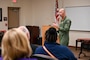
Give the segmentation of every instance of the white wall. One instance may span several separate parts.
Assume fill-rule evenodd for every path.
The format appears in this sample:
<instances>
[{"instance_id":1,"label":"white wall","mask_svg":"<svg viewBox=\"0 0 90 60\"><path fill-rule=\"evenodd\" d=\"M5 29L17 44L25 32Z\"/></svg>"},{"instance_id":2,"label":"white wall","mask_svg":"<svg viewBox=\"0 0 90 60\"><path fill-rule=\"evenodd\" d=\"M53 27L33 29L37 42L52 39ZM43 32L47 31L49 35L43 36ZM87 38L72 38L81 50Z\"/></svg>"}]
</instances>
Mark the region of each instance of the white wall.
<instances>
[{"instance_id":1,"label":"white wall","mask_svg":"<svg viewBox=\"0 0 90 60\"><path fill-rule=\"evenodd\" d=\"M20 12L20 25L36 25L42 27L44 25L51 25L52 23L53 21L54 23L54 19L55 5L55 0L17 0L17 2L16 3L12 3L12 0L0 0L0 8L2 8L3 12L3 17L8 17L7 11L7 7L21 7ZM90 0L58 0L59 2L59 8L63 7L76 6L85 6L90 5ZM70 31L70 41L69 45L71 46L75 46L75 40L78 38L83 38L81 37L85 38L83 37L88 38L89 38L90 34L90 32L76 31ZM6 28L5 23L8 23L3 21L1 22L0 23L0 30L5 29L7 30L7 26Z\"/></svg>"},{"instance_id":2,"label":"white wall","mask_svg":"<svg viewBox=\"0 0 90 60\"><path fill-rule=\"evenodd\" d=\"M69 45L71 46L75 46L75 40L78 38L90 38L90 32L77 31L70 31L70 39L69 43L70 41ZM63 3L64 6L63 7L78 6L90 6L90 0L64 0L64 5ZM77 22L80 23L82 22ZM80 47L80 44L79 45Z\"/></svg>"}]
</instances>

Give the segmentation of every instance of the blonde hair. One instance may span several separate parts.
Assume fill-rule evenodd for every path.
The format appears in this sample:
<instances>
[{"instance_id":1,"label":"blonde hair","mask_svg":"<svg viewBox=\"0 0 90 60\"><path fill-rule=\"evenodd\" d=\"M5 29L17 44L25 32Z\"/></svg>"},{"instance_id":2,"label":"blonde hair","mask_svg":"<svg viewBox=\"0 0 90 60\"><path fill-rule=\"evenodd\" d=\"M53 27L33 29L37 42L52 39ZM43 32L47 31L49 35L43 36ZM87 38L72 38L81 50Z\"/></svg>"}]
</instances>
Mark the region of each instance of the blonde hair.
<instances>
[{"instance_id":1,"label":"blonde hair","mask_svg":"<svg viewBox=\"0 0 90 60\"><path fill-rule=\"evenodd\" d=\"M3 37L2 42L2 54L3 60L14 60L18 58L25 57L30 57L32 53L32 50L28 39L25 33L18 29L14 28L15 29L11 29L7 31Z\"/></svg>"}]
</instances>

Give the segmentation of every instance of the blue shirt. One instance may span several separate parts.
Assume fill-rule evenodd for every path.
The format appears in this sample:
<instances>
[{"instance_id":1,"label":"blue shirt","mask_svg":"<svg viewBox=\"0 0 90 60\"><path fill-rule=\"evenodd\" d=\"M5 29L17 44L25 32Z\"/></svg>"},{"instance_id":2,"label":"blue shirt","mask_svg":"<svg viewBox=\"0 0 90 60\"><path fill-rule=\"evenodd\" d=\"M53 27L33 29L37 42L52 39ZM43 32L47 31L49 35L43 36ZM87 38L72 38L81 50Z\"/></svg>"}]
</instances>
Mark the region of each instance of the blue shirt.
<instances>
[{"instance_id":1,"label":"blue shirt","mask_svg":"<svg viewBox=\"0 0 90 60\"><path fill-rule=\"evenodd\" d=\"M54 55L54 56L60 60L66 59L71 60L78 60L76 58L69 48L65 46L63 46L54 42L45 42L44 46L47 48L50 53ZM35 52L35 54L43 54L48 55L48 53L44 50L42 46L41 46L37 48Z\"/></svg>"}]
</instances>

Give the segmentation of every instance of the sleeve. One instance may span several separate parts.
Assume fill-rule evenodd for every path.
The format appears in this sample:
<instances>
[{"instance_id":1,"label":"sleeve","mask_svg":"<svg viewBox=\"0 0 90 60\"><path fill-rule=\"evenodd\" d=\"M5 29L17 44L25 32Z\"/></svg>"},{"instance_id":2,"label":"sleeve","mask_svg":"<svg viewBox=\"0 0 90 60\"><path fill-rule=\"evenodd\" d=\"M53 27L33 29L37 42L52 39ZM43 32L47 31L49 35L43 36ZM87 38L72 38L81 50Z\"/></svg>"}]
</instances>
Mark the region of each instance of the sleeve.
<instances>
[{"instance_id":1,"label":"sleeve","mask_svg":"<svg viewBox=\"0 0 90 60\"><path fill-rule=\"evenodd\" d=\"M63 27L59 27L61 28L58 30L63 31L69 31L71 25L71 21L69 20L65 21L65 22Z\"/></svg>"},{"instance_id":2,"label":"sleeve","mask_svg":"<svg viewBox=\"0 0 90 60\"><path fill-rule=\"evenodd\" d=\"M43 54L47 55L47 54L41 46L37 48L36 47L35 54Z\"/></svg>"}]
</instances>

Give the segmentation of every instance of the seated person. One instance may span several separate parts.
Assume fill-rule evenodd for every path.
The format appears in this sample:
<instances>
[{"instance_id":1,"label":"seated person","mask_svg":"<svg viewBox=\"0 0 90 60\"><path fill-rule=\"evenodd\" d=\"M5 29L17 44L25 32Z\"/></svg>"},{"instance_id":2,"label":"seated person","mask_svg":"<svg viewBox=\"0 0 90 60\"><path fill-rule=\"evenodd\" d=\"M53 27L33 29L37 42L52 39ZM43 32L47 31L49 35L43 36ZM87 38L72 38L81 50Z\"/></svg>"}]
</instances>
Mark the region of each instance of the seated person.
<instances>
[{"instance_id":1,"label":"seated person","mask_svg":"<svg viewBox=\"0 0 90 60\"><path fill-rule=\"evenodd\" d=\"M3 36L5 32L0 32L0 57L1 55L1 44Z\"/></svg>"},{"instance_id":2,"label":"seated person","mask_svg":"<svg viewBox=\"0 0 90 60\"><path fill-rule=\"evenodd\" d=\"M18 28L18 29L24 32L27 36L28 40L31 40L30 39L30 33L26 27L25 26L21 26L19 27ZM31 54L34 54L35 50L38 46L33 44L31 44L31 49L32 47L33 53ZM29 42L30 42L31 41L29 41Z\"/></svg>"},{"instance_id":3,"label":"seated person","mask_svg":"<svg viewBox=\"0 0 90 60\"><path fill-rule=\"evenodd\" d=\"M2 40L4 33L5 32L0 32L0 47L1 45Z\"/></svg>"},{"instance_id":4,"label":"seated person","mask_svg":"<svg viewBox=\"0 0 90 60\"><path fill-rule=\"evenodd\" d=\"M2 54L0 58L0 60L38 60L35 58L30 58L31 54L32 54L32 50L28 39L25 33L18 29L14 28L12 29L11 29L7 31L6 32L3 37L1 46L2 48L2 53L1 51Z\"/></svg>"},{"instance_id":5,"label":"seated person","mask_svg":"<svg viewBox=\"0 0 90 60\"><path fill-rule=\"evenodd\" d=\"M56 58L60 60L77 60L73 53L69 50L70 49L65 46L59 45L61 44L56 43L57 39L57 32L55 28L53 27L52 27L48 29L45 34L45 39L46 39L44 44L44 48L45 46L47 50ZM43 54L48 55L52 57L41 45L40 47L39 47L36 49L35 54Z\"/></svg>"}]
</instances>

